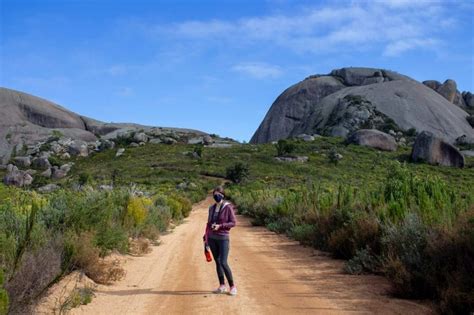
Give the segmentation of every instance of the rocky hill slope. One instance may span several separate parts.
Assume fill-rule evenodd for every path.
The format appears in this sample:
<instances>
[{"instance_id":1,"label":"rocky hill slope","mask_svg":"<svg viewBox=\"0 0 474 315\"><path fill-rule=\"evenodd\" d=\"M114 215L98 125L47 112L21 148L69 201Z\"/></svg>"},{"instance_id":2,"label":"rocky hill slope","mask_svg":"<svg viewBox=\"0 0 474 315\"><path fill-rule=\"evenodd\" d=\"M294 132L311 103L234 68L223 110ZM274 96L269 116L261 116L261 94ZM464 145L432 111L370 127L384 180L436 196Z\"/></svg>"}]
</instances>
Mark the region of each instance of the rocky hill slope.
<instances>
[{"instance_id":1,"label":"rocky hill slope","mask_svg":"<svg viewBox=\"0 0 474 315\"><path fill-rule=\"evenodd\" d=\"M6 164L10 159L12 155L17 155L21 152L25 154L31 154L39 143L46 141L52 136L74 140L91 144L96 142L100 138L110 140L128 132L139 131L149 134L158 136L170 134L193 137L208 135L203 132L195 130L175 128L162 128L126 123L106 123L74 113L56 104L41 98L21 92L5 88L0 88L0 131L0 164Z\"/></svg>"},{"instance_id":2,"label":"rocky hill slope","mask_svg":"<svg viewBox=\"0 0 474 315\"><path fill-rule=\"evenodd\" d=\"M347 137L354 130L374 128L387 132L390 130L406 132L410 130L419 132L428 131L451 142L464 135L466 139L474 141L474 130L468 121L469 114L465 110L474 108L473 98L470 92L459 92L453 79L442 84L436 81L426 81L422 83L392 71L370 68L342 68L325 75L313 75L285 90L275 101L252 138L250 143L263 143L304 134L318 134Z\"/></svg>"}]
</instances>

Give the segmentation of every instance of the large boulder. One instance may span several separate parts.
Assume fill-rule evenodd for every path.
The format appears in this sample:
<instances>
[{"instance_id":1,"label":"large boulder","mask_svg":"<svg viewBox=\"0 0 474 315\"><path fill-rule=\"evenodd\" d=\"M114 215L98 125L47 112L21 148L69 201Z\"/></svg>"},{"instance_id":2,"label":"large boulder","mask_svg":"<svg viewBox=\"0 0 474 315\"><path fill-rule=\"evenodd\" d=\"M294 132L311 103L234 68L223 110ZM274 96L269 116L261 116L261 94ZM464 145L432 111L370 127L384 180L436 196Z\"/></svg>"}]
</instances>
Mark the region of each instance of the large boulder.
<instances>
[{"instance_id":1,"label":"large boulder","mask_svg":"<svg viewBox=\"0 0 474 315\"><path fill-rule=\"evenodd\" d=\"M457 85L454 80L448 79L442 85L439 81L431 80L423 81L423 84L429 87L441 95L447 100L452 103L460 107L465 107L467 106L462 94L457 90Z\"/></svg>"},{"instance_id":2,"label":"large boulder","mask_svg":"<svg viewBox=\"0 0 474 315\"><path fill-rule=\"evenodd\" d=\"M437 92L450 102L453 103L456 95L457 89L457 85L455 81L453 80L447 79L437 90Z\"/></svg>"},{"instance_id":3,"label":"large boulder","mask_svg":"<svg viewBox=\"0 0 474 315\"><path fill-rule=\"evenodd\" d=\"M148 137L145 133L141 132L142 133L136 133L133 137L133 139L134 141L139 143L140 142L146 142L148 141Z\"/></svg>"},{"instance_id":4,"label":"large boulder","mask_svg":"<svg viewBox=\"0 0 474 315\"><path fill-rule=\"evenodd\" d=\"M48 158L46 157L37 157L32 160L32 166L39 169L47 169L51 167L51 165Z\"/></svg>"},{"instance_id":5,"label":"large boulder","mask_svg":"<svg viewBox=\"0 0 474 315\"><path fill-rule=\"evenodd\" d=\"M467 107L474 108L474 94L473 94L470 92L464 91L462 94L462 96L464 100Z\"/></svg>"},{"instance_id":6,"label":"large boulder","mask_svg":"<svg viewBox=\"0 0 474 315\"><path fill-rule=\"evenodd\" d=\"M31 158L28 156L19 156L21 157L17 157L13 158L14 164L20 167L25 168L29 167L31 164Z\"/></svg>"},{"instance_id":7,"label":"large boulder","mask_svg":"<svg viewBox=\"0 0 474 315\"><path fill-rule=\"evenodd\" d=\"M68 153L72 156L76 156L87 157L89 153L88 148L88 146L86 142L78 140L74 140L69 146L68 149Z\"/></svg>"},{"instance_id":8,"label":"large boulder","mask_svg":"<svg viewBox=\"0 0 474 315\"><path fill-rule=\"evenodd\" d=\"M357 129L377 129L385 131L389 129L407 131L412 128L418 131L427 130L451 143L461 135L474 136L474 131L465 118L469 115L462 108L455 106L433 89L410 78L387 70L370 68L344 68L332 71L329 75L318 75L309 77L284 91L275 101L252 138L250 143L263 143L296 136L300 134L317 134L346 137ZM445 88L447 92L451 83L447 82Z\"/></svg>"},{"instance_id":9,"label":"large boulder","mask_svg":"<svg viewBox=\"0 0 474 315\"><path fill-rule=\"evenodd\" d=\"M9 170L5 176L4 175L3 181L5 185L13 185L19 187L21 187L31 185L33 178L30 174L25 171L19 170L15 167L10 167Z\"/></svg>"},{"instance_id":10,"label":"large boulder","mask_svg":"<svg viewBox=\"0 0 474 315\"><path fill-rule=\"evenodd\" d=\"M413 146L411 155L412 161L423 161L429 164L436 165L463 167L465 162L464 157L454 146L442 140L441 138L437 137L432 132L422 131L417 137Z\"/></svg>"},{"instance_id":11,"label":"large boulder","mask_svg":"<svg viewBox=\"0 0 474 315\"><path fill-rule=\"evenodd\" d=\"M325 76L310 77L299 83L292 86L283 92L275 101L251 140L252 143L264 143L289 137L296 126L300 125L308 116L314 104L318 103L324 97L346 87L339 79L329 75Z\"/></svg>"},{"instance_id":12,"label":"large boulder","mask_svg":"<svg viewBox=\"0 0 474 315\"><path fill-rule=\"evenodd\" d=\"M38 192L43 193L49 193L54 191L60 188L58 185L50 183L50 184L45 185L39 188L38 187Z\"/></svg>"},{"instance_id":13,"label":"large boulder","mask_svg":"<svg viewBox=\"0 0 474 315\"><path fill-rule=\"evenodd\" d=\"M394 137L390 135L375 129L361 129L354 132L347 138L347 142L350 143L370 147L381 150L386 151L396 151L397 147L397 143Z\"/></svg>"}]
</instances>

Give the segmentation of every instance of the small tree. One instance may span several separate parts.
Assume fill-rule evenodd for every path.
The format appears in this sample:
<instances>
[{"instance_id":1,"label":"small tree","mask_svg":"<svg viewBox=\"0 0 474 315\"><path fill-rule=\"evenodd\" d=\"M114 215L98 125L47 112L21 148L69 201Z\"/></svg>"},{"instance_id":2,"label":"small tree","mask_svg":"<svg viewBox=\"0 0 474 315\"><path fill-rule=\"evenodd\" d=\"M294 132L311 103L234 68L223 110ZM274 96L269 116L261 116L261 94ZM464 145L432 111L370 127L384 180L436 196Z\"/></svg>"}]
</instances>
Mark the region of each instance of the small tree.
<instances>
[{"instance_id":1,"label":"small tree","mask_svg":"<svg viewBox=\"0 0 474 315\"><path fill-rule=\"evenodd\" d=\"M249 167L245 164L241 162L237 162L235 165L231 166L226 169L226 178L230 180L235 183L240 183L249 176Z\"/></svg>"},{"instance_id":2,"label":"small tree","mask_svg":"<svg viewBox=\"0 0 474 315\"><path fill-rule=\"evenodd\" d=\"M294 152L296 147L295 148L295 144L290 141L286 139L280 139L275 146L276 146L278 156L283 156L288 155Z\"/></svg>"}]
</instances>

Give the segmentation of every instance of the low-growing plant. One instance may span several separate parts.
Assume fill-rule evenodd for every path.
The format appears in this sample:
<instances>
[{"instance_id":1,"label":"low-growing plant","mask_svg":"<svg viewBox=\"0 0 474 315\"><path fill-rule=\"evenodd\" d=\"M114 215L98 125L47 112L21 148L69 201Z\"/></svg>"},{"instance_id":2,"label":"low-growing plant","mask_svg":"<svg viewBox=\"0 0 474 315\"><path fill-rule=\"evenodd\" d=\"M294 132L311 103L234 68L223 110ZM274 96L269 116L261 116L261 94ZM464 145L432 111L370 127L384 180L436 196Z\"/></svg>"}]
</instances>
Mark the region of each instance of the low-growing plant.
<instances>
[{"instance_id":1,"label":"low-growing plant","mask_svg":"<svg viewBox=\"0 0 474 315\"><path fill-rule=\"evenodd\" d=\"M248 178L250 173L249 168L247 165L241 162L238 162L232 166L228 167L226 170L226 178L237 184Z\"/></svg>"},{"instance_id":2,"label":"low-growing plant","mask_svg":"<svg viewBox=\"0 0 474 315\"><path fill-rule=\"evenodd\" d=\"M286 139L280 139L275 145L275 147L277 151L277 155L280 156L284 156L292 154L295 150L296 149L296 145L290 140Z\"/></svg>"},{"instance_id":3,"label":"low-growing plant","mask_svg":"<svg viewBox=\"0 0 474 315\"><path fill-rule=\"evenodd\" d=\"M60 306L60 313L67 313L68 311L81 305L86 305L90 303L95 295L93 289L89 287L86 287L82 288L75 288Z\"/></svg>"},{"instance_id":4,"label":"low-growing plant","mask_svg":"<svg viewBox=\"0 0 474 315\"><path fill-rule=\"evenodd\" d=\"M92 175L90 173L86 172L83 172L79 174L78 181L79 185L84 186L82 185L86 185L90 183L91 183L92 179Z\"/></svg>"},{"instance_id":5,"label":"low-growing plant","mask_svg":"<svg viewBox=\"0 0 474 315\"><path fill-rule=\"evenodd\" d=\"M57 156L51 155L48 159L50 163L52 166L56 166L60 167L62 164L62 162Z\"/></svg>"},{"instance_id":6,"label":"low-growing plant","mask_svg":"<svg viewBox=\"0 0 474 315\"><path fill-rule=\"evenodd\" d=\"M7 313L9 306L9 299L7 291L4 288L4 274L2 269L0 269L0 314L2 315L7 314Z\"/></svg>"},{"instance_id":7,"label":"low-growing plant","mask_svg":"<svg viewBox=\"0 0 474 315\"><path fill-rule=\"evenodd\" d=\"M372 273L377 272L380 267L380 262L377 256L373 255L370 248L368 247L361 249L357 250L354 256L349 260L345 264L344 269L347 273L351 274L355 274Z\"/></svg>"}]
</instances>

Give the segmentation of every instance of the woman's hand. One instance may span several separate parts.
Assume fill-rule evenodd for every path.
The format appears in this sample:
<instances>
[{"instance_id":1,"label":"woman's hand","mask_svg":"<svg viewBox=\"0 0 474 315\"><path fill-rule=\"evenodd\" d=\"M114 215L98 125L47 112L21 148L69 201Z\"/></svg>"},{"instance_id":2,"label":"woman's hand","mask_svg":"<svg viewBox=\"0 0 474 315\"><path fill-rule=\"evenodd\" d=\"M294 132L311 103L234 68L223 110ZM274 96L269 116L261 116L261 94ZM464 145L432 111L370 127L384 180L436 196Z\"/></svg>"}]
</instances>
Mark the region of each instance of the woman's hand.
<instances>
[{"instance_id":1,"label":"woman's hand","mask_svg":"<svg viewBox=\"0 0 474 315\"><path fill-rule=\"evenodd\" d=\"M215 231L217 231L221 226L218 224L214 224L210 227Z\"/></svg>"}]
</instances>

